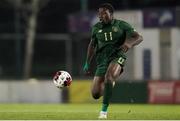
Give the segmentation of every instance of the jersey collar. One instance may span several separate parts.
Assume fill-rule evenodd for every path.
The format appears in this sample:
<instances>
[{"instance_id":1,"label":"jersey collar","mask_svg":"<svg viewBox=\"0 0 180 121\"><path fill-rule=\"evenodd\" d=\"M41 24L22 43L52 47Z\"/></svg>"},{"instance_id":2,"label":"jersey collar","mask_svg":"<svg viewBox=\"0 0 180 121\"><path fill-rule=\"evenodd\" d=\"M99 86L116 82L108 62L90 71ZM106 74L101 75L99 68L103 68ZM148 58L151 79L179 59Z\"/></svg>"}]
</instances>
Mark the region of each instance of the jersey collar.
<instances>
[{"instance_id":1,"label":"jersey collar","mask_svg":"<svg viewBox=\"0 0 180 121\"><path fill-rule=\"evenodd\" d=\"M112 26L115 22L115 19L112 19L111 24Z\"/></svg>"}]
</instances>

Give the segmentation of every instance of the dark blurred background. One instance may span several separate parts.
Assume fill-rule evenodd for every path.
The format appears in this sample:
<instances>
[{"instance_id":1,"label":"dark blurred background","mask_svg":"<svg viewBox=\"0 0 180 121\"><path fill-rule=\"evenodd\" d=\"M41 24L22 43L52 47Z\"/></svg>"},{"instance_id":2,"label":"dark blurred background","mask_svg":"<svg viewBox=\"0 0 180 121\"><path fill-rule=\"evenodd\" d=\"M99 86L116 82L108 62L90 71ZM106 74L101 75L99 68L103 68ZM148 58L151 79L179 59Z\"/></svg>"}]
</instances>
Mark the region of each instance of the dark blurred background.
<instances>
[{"instance_id":1,"label":"dark blurred background","mask_svg":"<svg viewBox=\"0 0 180 121\"><path fill-rule=\"evenodd\" d=\"M66 70L71 71L74 77L83 77L83 74L81 68L85 58L86 51L87 45L89 41L89 33L83 37L83 41L79 42L81 38L76 37L71 43L72 48L66 50L68 44L69 43L65 44L65 40L72 40L76 34L70 32L68 27L68 16L73 13L79 13L83 12L96 11L97 8L101 3L108 2L112 4L116 10L120 11L125 10L141 10L151 8L176 8L180 5L180 1L176 0L113 0L109 1L105 0L44 0L38 0L37 14L35 14L36 18L35 36L35 40L32 45L33 51L28 53L33 56L28 59L26 51L27 47L27 34L29 21L30 17L34 11L36 12L31 4L33 0L1 0L0 3L0 78L16 78L21 79L24 77L47 78L51 78L53 73L58 70ZM72 57L67 57L68 51L73 51L69 53ZM70 66L68 70L66 66ZM30 60L30 62L27 61Z\"/></svg>"},{"instance_id":2,"label":"dark blurred background","mask_svg":"<svg viewBox=\"0 0 180 121\"><path fill-rule=\"evenodd\" d=\"M0 85L1 91L0 98L0 102L13 102L17 103L28 102L47 102L45 103L74 102L78 103L87 102L94 102L90 94L90 87L95 67L94 60L91 69L92 72L90 76L85 76L82 70L86 57L87 46L90 40L90 34L91 28L98 20L96 16L97 7L102 3L109 2L114 6L115 10L114 17L128 22L143 36L144 40L140 45L128 51L126 64L124 72L116 84L114 90L116 90L112 98L112 102L119 103L180 103L180 38L180 0L100 0L15 0L0 0ZM53 84L52 79L55 72L60 70L64 70L69 72L73 78L73 82L70 88L62 90L57 89Z\"/></svg>"}]
</instances>

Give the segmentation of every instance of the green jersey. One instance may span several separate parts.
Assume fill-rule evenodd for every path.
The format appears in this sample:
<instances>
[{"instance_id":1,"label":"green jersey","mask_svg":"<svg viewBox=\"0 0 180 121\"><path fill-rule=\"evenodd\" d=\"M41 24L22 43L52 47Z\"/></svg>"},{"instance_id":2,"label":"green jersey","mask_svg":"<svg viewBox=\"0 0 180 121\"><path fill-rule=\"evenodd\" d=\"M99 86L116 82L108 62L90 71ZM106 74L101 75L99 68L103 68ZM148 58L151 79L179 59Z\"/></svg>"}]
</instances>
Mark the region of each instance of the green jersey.
<instances>
[{"instance_id":1,"label":"green jersey","mask_svg":"<svg viewBox=\"0 0 180 121\"><path fill-rule=\"evenodd\" d=\"M91 34L92 41L94 44L96 48L96 57L97 67L95 75L98 76L104 76L108 67L109 63L112 62L119 63L123 68L126 58L126 56L119 48L124 42L127 36L132 36L130 35L134 32L134 28L130 25L124 21L120 20L113 19L111 23L107 24L102 24L104 23L99 22L92 27L92 36Z\"/></svg>"},{"instance_id":2,"label":"green jersey","mask_svg":"<svg viewBox=\"0 0 180 121\"><path fill-rule=\"evenodd\" d=\"M92 33L91 37L93 42L96 47L96 52L102 52L106 47L107 46L112 49L114 50L119 48L123 43L126 37L127 36L131 36L131 35L134 30L134 28L130 25L124 21L120 20L113 19L111 23L109 24L104 24L100 22L99 22L92 27Z\"/></svg>"}]
</instances>

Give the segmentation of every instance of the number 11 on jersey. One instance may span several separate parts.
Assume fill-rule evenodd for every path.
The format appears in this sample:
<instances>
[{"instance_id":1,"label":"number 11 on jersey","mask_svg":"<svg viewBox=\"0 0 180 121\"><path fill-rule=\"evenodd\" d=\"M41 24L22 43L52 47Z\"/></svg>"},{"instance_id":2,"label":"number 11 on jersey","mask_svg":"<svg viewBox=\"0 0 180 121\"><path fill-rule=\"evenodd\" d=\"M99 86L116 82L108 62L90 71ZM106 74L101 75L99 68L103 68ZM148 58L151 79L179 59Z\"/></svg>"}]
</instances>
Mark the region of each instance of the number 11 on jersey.
<instances>
[{"instance_id":1,"label":"number 11 on jersey","mask_svg":"<svg viewBox=\"0 0 180 121\"><path fill-rule=\"evenodd\" d=\"M105 39L105 41L112 40L112 32L107 33L107 32L104 33Z\"/></svg>"}]
</instances>

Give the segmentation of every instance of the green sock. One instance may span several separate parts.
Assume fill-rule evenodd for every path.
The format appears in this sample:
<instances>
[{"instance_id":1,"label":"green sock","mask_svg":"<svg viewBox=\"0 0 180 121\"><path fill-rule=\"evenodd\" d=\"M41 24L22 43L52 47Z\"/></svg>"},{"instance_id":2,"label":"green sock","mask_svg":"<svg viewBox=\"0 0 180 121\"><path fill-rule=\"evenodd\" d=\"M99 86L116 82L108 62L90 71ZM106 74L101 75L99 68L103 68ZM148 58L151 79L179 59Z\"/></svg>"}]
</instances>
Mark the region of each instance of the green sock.
<instances>
[{"instance_id":1,"label":"green sock","mask_svg":"<svg viewBox=\"0 0 180 121\"><path fill-rule=\"evenodd\" d=\"M109 101L112 95L112 87L113 89L112 83L105 83L104 90L103 103L102 107L102 111L107 112L108 107L109 105Z\"/></svg>"}]
</instances>

